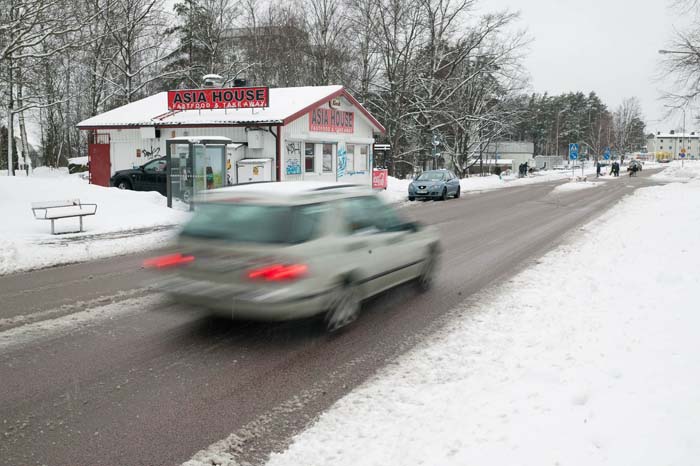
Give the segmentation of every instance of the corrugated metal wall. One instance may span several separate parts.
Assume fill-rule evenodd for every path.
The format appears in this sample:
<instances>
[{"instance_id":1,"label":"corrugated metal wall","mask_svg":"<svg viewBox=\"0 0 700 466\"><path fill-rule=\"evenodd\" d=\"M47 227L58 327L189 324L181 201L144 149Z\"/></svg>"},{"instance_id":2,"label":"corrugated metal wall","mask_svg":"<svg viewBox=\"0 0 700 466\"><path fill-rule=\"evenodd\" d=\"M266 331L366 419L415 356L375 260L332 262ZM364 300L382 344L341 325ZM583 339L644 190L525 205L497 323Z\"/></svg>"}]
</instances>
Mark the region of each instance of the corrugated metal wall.
<instances>
[{"instance_id":1,"label":"corrugated metal wall","mask_svg":"<svg viewBox=\"0 0 700 466\"><path fill-rule=\"evenodd\" d=\"M111 170L112 174L118 170L128 169L142 165L153 159L166 155L166 140L175 137L193 136L197 137L218 136L228 137L236 143L247 143L248 137L245 127L199 127L195 128L161 128L160 138L143 138L140 129L129 129L98 131L102 133L109 132L111 145L110 152ZM263 131L263 147L259 149L246 148L235 151L236 158L273 158L273 174L274 172L274 161L276 154L276 140L268 131Z\"/></svg>"}]
</instances>

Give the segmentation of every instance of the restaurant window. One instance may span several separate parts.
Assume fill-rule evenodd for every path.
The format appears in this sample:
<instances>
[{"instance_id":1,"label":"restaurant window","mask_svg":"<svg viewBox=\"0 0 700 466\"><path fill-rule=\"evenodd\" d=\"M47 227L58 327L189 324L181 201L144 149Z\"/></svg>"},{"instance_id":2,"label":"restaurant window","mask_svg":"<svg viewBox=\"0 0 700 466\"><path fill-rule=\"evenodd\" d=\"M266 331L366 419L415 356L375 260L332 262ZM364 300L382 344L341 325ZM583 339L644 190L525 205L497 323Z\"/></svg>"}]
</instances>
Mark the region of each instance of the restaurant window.
<instances>
[{"instance_id":1,"label":"restaurant window","mask_svg":"<svg viewBox=\"0 0 700 466\"><path fill-rule=\"evenodd\" d=\"M314 150L314 144L310 143L305 143L305 151L304 155L305 171L307 173L312 173L315 171L314 166L315 155Z\"/></svg>"},{"instance_id":2,"label":"restaurant window","mask_svg":"<svg viewBox=\"0 0 700 466\"><path fill-rule=\"evenodd\" d=\"M333 172L333 144L323 144L322 151L322 164L323 172Z\"/></svg>"},{"instance_id":3,"label":"restaurant window","mask_svg":"<svg viewBox=\"0 0 700 466\"><path fill-rule=\"evenodd\" d=\"M355 148L354 167L355 172L366 172L368 169L368 161L369 145L359 145Z\"/></svg>"},{"instance_id":4,"label":"restaurant window","mask_svg":"<svg viewBox=\"0 0 700 466\"><path fill-rule=\"evenodd\" d=\"M347 159L346 166L346 171L351 173L355 171L354 165L354 161L355 145L353 144L346 144L346 155Z\"/></svg>"}]
</instances>

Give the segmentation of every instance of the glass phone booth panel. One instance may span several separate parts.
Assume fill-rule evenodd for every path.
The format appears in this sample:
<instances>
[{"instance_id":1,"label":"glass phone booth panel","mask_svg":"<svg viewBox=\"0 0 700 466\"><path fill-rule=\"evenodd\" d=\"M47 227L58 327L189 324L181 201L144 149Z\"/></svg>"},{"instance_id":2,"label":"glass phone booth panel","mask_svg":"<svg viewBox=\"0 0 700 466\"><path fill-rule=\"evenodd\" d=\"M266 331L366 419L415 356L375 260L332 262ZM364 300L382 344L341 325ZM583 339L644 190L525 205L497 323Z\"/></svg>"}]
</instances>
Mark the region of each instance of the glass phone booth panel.
<instances>
[{"instance_id":1,"label":"glass phone booth panel","mask_svg":"<svg viewBox=\"0 0 700 466\"><path fill-rule=\"evenodd\" d=\"M177 199L193 208L193 199L195 194L201 194L209 190L223 187L228 185L228 180L226 174L226 151L228 142L222 144L220 139L207 144L206 139L200 140L185 140L179 139L166 141L166 152L170 161L167 191L168 201L168 206L172 207L173 199Z\"/></svg>"},{"instance_id":2,"label":"glass phone booth panel","mask_svg":"<svg viewBox=\"0 0 700 466\"><path fill-rule=\"evenodd\" d=\"M172 198L177 199L188 204L190 203L193 191L192 180L192 161L190 155L190 145L186 143L182 144L174 144L168 147L171 149L170 179L171 183L171 192Z\"/></svg>"}]
</instances>

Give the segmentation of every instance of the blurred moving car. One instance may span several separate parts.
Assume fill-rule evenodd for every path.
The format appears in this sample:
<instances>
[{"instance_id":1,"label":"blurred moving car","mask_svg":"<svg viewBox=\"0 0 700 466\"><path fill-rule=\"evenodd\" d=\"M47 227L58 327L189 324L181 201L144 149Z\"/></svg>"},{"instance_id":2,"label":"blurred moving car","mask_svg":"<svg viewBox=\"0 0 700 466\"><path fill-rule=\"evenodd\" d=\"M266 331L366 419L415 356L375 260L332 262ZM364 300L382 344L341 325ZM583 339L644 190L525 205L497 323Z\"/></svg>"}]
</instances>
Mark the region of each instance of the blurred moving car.
<instances>
[{"instance_id":1,"label":"blurred moving car","mask_svg":"<svg viewBox=\"0 0 700 466\"><path fill-rule=\"evenodd\" d=\"M157 191L163 195L166 195L167 171L167 162L165 156L151 161L139 167L131 169L117 171L110 179L110 185L122 189L126 189L140 191Z\"/></svg>"},{"instance_id":2,"label":"blurred moving car","mask_svg":"<svg viewBox=\"0 0 700 466\"><path fill-rule=\"evenodd\" d=\"M193 218L184 227L177 241L177 253L147 260L143 265L165 273L156 286L179 301L204 307L226 317L260 320L285 320L323 314L328 329L332 331L351 323L358 315L363 300L404 282L415 280L420 290L430 289L440 253L439 239L435 229L406 220L366 188L326 183L285 182L281 183L262 183L211 190L197 205Z\"/></svg>"},{"instance_id":3,"label":"blurred moving car","mask_svg":"<svg viewBox=\"0 0 700 466\"><path fill-rule=\"evenodd\" d=\"M408 198L410 202L419 199L446 200L449 195L460 198L460 185L459 178L456 177L453 172L446 170L432 170L424 172L408 185Z\"/></svg>"}]
</instances>

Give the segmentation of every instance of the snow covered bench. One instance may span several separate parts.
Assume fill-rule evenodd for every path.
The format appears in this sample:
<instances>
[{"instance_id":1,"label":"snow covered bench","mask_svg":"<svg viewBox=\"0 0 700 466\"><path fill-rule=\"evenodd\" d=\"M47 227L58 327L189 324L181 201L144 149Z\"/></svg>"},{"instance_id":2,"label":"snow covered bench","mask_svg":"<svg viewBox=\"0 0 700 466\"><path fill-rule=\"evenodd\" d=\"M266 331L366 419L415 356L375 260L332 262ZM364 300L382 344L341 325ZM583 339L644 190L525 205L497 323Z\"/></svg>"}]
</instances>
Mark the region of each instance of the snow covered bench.
<instances>
[{"instance_id":1,"label":"snow covered bench","mask_svg":"<svg viewBox=\"0 0 700 466\"><path fill-rule=\"evenodd\" d=\"M55 235L54 222L57 219L64 218L79 217L80 223L80 232L83 232L83 216L95 215L97 208L97 204L91 203L81 203L79 199L55 201L31 203L31 207L35 218L41 220L51 220L51 233Z\"/></svg>"}]
</instances>

